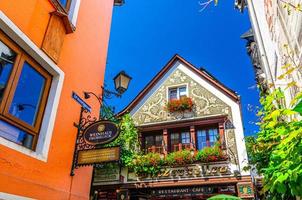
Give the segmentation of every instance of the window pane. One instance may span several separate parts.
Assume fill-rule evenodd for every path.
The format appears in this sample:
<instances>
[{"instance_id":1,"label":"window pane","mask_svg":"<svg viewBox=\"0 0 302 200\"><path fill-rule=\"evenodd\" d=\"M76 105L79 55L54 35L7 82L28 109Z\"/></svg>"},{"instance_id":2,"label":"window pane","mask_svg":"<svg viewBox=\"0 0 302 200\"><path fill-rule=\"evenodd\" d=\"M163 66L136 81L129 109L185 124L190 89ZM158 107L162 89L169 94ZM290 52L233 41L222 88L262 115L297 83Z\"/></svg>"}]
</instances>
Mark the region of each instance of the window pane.
<instances>
[{"instance_id":1,"label":"window pane","mask_svg":"<svg viewBox=\"0 0 302 200\"><path fill-rule=\"evenodd\" d=\"M45 78L34 69L26 62L25 62L23 66L21 74L19 78L16 90L14 96L13 100L10 106L9 113L23 121L33 126L34 126L38 112L39 107L44 88L45 82Z\"/></svg>"},{"instance_id":2,"label":"window pane","mask_svg":"<svg viewBox=\"0 0 302 200\"><path fill-rule=\"evenodd\" d=\"M198 150L200 150L207 146L206 135L206 131L204 130L198 130L197 133L197 146Z\"/></svg>"},{"instance_id":3,"label":"window pane","mask_svg":"<svg viewBox=\"0 0 302 200\"><path fill-rule=\"evenodd\" d=\"M33 138L33 136L5 122L0 120L0 137L2 137L6 139L16 143L24 146L28 148L32 148Z\"/></svg>"},{"instance_id":4,"label":"window pane","mask_svg":"<svg viewBox=\"0 0 302 200\"><path fill-rule=\"evenodd\" d=\"M170 89L169 92L169 98L170 100L177 99L177 89Z\"/></svg>"},{"instance_id":5,"label":"window pane","mask_svg":"<svg viewBox=\"0 0 302 200\"><path fill-rule=\"evenodd\" d=\"M170 146L171 151L178 151L179 149L178 145L179 143L179 133L172 133L170 136L170 142L171 148Z\"/></svg>"},{"instance_id":6,"label":"window pane","mask_svg":"<svg viewBox=\"0 0 302 200\"><path fill-rule=\"evenodd\" d=\"M217 140L218 134L218 133L217 129L209 129L209 138L210 146L214 146Z\"/></svg>"},{"instance_id":7,"label":"window pane","mask_svg":"<svg viewBox=\"0 0 302 200\"><path fill-rule=\"evenodd\" d=\"M187 88L185 87L180 87L179 90L179 96L182 97L187 96Z\"/></svg>"},{"instance_id":8,"label":"window pane","mask_svg":"<svg viewBox=\"0 0 302 200\"><path fill-rule=\"evenodd\" d=\"M155 137L155 146L162 146L162 142L163 140L162 135L158 135L156 136Z\"/></svg>"},{"instance_id":9,"label":"window pane","mask_svg":"<svg viewBox=\"0 0 302 200\"><path fill-rule=\"evenodd\" d=\"M189 144L190 142L190 136L189 132L185 132L181 133L181 143L184 144Z\"/></svg>"},{"instance_id":10,"label":"window pane","mask_svg":"<svg viewBox=\"0 0 302 200\"><path fill-rule=\"evenodd\" d=\"M2 101L3 95L9 78L16 58L16 53L11 49L3 43L0 40L0 102Z\"/></svg>"},{"instance_id":11,"label":"window pane","mask_svg":"<svg viewBox=\"0 0 302 200\"><path fill-rule=\"evenodd\" d=\"M60 4L65 8L67 7L68 0L59 0Z\"/></svg>"},{"instance_id":12,"label":"window pane","mask_svg":"<svg viewBox=\"0 0 302 200\"><path fill-rule=\"evenodd\" d=\"M148 148L154 145L154 137L152 136L149 136L145 137L145 144L146 148Z\"/></svg>"},{"instance_id":13,"label":"window pane","mask_svg":"<svg viewBox=\"0 0 302 200\"><path fill-rule=\"evenodd\" d=\"M178 144L179 142L179 134L177 133L172 133L171 136L171 144Z\"/></svg>"}]
</instances>

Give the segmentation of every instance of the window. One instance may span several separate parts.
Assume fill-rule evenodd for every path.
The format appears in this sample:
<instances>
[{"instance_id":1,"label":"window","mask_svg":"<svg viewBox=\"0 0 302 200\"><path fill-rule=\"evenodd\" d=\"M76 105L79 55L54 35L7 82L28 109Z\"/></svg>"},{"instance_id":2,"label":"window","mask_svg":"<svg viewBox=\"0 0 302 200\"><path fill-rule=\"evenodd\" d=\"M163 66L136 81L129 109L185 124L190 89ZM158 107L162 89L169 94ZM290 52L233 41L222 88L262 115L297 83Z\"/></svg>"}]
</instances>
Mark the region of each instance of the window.
<instances>
[{"instance_id":1,"label":"window","mask_svg":"<svg viewBox=\"0 0 302 200\"><path fill-rule=\"evenodd\" d=\"M181 99L183 97L187 97L187 87L185 86L180 86L182 87L170 88L169 91L169 100Z\"/></svg>"},{"instance_id":2,"label":"window","mask_svg":"<svg viewBox=\"0 0 302 200\"><path fill-rule=\"evenodd\" d=\"M176 133L171 133L170 136L170 151L175 152L173 151L178 151L184 149L189 149L190 147L191 142L190 133L188 132L182 131L184 132Z\"/></svg>"},{"instance_id":3,"label":"window","mask_svg":"<svg viewBox=\"0 0 302 200\"><path fill-rule=\"evenodd\" d=\"M68 11L72 0L57 0L55 1L59 1L58 2L64 9L64 10Z\"/></svg>"},{"instance_id":4,"label":"window","mask_svg":"<svg viewBox=\"0 0 302 200\"><path fill-rule=\"evenodd\" d=\"M163 136L161 135L152 135L150 136L146 136L145 139L145 149L146 153L151 152L163 153Z\"/></svg>"},{"instance_id":5,"label":"window","mask_svg":"<svg viewBox=\"0 0 302 200\"><path fill-rule=\"evenodd\" d=\"M214 146L217 141L218 136L218 132L217 128L207 128L209 129L205 129L197 130L197 147L199 151L205 147L209 147Z\"/></svg>"},{"instance_id":6,"label":"window","mask_svg":"<svg viewBox=\"0 0 302 200\"><path fill-rule=\"evenodd\" d=\"M43 116L44 108L45 108L51 81L51 75L43 69L24 52L17 46L7 38L4 34L0 32L0 136L6 139L31 149L34 149L36 144Z\"/></svg>"}]
</instances>

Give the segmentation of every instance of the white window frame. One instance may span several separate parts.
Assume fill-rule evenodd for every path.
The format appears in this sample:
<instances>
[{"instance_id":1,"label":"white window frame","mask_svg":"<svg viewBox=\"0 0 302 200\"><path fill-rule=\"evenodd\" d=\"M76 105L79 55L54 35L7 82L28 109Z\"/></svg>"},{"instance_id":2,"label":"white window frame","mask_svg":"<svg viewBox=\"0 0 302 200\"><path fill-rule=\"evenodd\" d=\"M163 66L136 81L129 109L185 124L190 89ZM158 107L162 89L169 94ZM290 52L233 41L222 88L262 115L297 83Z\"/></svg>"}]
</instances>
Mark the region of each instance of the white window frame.
<instances>
[{"instance_id":1,"label":"white window frame","mask_svg":"<svg viewBox=\"0 0 302 200\"><path fill-rule=\"evenodd\" d=\"M186 95L188 98L188 84L182 84L180 85L176 85L168 87L167 92L167 99L170 100L170 90L177 89L177 99L180 99L180 94L179 89L183 87L186 87Z\"/></svg>"},{"instance_id":2,"label":"white window frame","mask_svg":"<svg viewBox=\"0 0 302 200\"><path fill-rule=\"evenodd\" d=\"M68 17L73 26L76 27L77 20L79 11L80 5L81 0L71 0L70 6L68 14Z\"/></svg>"},{"instance_id":3,"label":"white window frame","mask_svg":"<svg viewBox=\"0 0 302 200\"><path fill-rule=\"evenodd\" d=\"M22 153L26 155L45 162L47 161L50 144L53 132L54 125L58 106L63 84L64 78L64 73L50 58L29 39L2 11L0 11L0 30L4 32L11 39L17 44L42 67L52 75L52 81L47 102L44 113L43 120L41 126L36 148L35 150L31 150L27 148L10 141L0 136L0 145L2 145Z\"/></svg>"},{"instance_id":4,"label":"white window frame","mask_svg":"<svg viewBox=\"0 0 302 200\"><path fill-rule=\"evenodd\" d=\"M32 198L26 197L12 194L1 192L0 193L0 199L3 200L35 200Z\"/></svg>"}]
</instances>

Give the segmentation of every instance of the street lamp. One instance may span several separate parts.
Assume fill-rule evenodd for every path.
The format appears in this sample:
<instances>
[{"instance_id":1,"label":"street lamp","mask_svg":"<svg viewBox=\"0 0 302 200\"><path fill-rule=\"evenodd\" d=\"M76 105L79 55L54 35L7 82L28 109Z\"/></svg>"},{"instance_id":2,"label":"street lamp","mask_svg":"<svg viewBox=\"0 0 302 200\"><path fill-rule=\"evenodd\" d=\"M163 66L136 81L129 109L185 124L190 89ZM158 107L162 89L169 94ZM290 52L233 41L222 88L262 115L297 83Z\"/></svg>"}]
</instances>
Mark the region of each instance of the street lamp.
<instances>
[{"instance_id":1,"label":"street lamp","mask_svg":"<svg viewBox=\"0 0 302 200\"><path fill-rule=\"evenodd\" d=\"M84 91L84 97L85 99L89 99L91 96L92 95L96 97L101 105L102 105L102 102L103 98L107 98L108 99L112 98L112 96L118 97L120 98L123 93L128 89L129 83L132 78L123 71L119 72L114 78L115 90L118 92L111 91L102 86L102 94L101 96L97 96L95 93L91 92Z\"/></svg>"},{"instance_id":2,"label":"street lamp","mask_svg":"<svg viewBox=\"0 0 302 200\"><path fill-rule=\"evenodd\" d=\"M128 75L124 72L126 71L122 71L116 75L113 80L114 80L115 86L115 90L120 94L124 93L127 89L130 81L132 78Z\"/></svg>"}]
</instances>

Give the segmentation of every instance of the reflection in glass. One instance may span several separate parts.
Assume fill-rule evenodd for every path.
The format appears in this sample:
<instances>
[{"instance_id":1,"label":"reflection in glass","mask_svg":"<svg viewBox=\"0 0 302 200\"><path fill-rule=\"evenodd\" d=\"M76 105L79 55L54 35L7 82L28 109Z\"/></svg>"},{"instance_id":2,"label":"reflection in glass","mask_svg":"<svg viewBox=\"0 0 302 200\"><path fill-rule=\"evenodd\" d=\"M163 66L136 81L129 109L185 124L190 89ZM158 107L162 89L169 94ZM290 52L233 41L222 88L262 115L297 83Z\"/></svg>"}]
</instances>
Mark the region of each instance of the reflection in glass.
<instances>
[{"instance_id":1,"label":"reflection in glass","mask_svg":"<svg viewBox=\"0 0 302 200\"><path fill-rule=\"evenodd\" d=\"M181 135L181 143L184 144L190 144L190 133L188 132L182 132Z\"/></svg>"},{"instance_id":2,"label":"reflection in glass","mask_svg":"<svg viewBox=\"0 0 302 200\"><path fill-rule=\"evenodd\" d=\"M198 130L197 133L197 144L198 150L202 150L203 148L207 146L207 140L206 131L204 130Z\"/></svg>"},{"instance_id":3,"label":"reflection in glass","mask_svg":"<svg viewBox=\"0 0 302 200\"><path fill-rule=\"evenodd\" d=\"M67 7L67 4L68 0L59 0L60 4L65 8Z\"/></svg>"},{"instance_id":4,"label":"reflection in glass","mask_svg":"<svg viewBox=\"0 0 302 200\"><path fill-rule=\"evenodd\" d=\"M209 129L209 138L210 146L214 146L217 140L218 134L218 133L217 129Z\"/></svg>"},{"instance_id":5,"label":"reflection in glass","mask_svg":"<svg viewBox=\"0 0 302 200\"><path fill-rule=\"evenodd\" d=\"M169 100L173 100L177 99L177 89L170 89L169 92Z\"/></svg>"},{"instance_id":6,"label":"reflection in glass","mask_svg":"<svg viewBox=\"0 0 302 200\"><path fill-rule=\"evenodd\" d=\"M21 130L16 127L9 124L5 122L0 120L0 137L2 137L6 139L28 148L32 148L33 140L33 136Z\"/></svg>"},{"instance_id":7,"label":"reflection in glass","mask_svg":"<svg viewBox=\"0 0 302 200\"><path fill-rule=\"evenodd\" d=\"M179 94L180 98L188 96L187 95L187 90L185 86L184 87L180 87L179 90Z\"/></svg>"},{"instance_id":8,"label":"reflection in glass","mask_svg":"<svg viewBox=\"0 0 302 200\"><path fill-rule=\"evenodd\" d=\"M23 121L33 126L34 126L43 92L45 83L45 78L33 68L26 61L23 66L22 70L17 86L14 96L13 100L10 106L9 113Z\"/></svg>"},{"instance_id":9,"label":"reflection in glass","mask_svg":"<svg viewBox=\"0 0 302 200\"><path fill-rule=\"evenodd\" d=\"M0 102L2 101L3 95L9 78L16 58L16 53L2 42L0 40Z\"/></svg>"}]
</instances>

